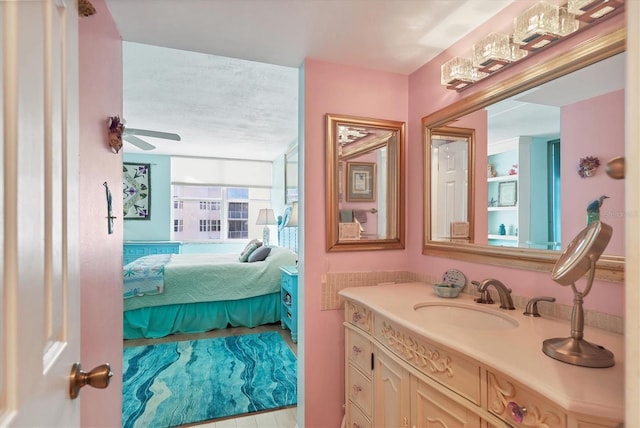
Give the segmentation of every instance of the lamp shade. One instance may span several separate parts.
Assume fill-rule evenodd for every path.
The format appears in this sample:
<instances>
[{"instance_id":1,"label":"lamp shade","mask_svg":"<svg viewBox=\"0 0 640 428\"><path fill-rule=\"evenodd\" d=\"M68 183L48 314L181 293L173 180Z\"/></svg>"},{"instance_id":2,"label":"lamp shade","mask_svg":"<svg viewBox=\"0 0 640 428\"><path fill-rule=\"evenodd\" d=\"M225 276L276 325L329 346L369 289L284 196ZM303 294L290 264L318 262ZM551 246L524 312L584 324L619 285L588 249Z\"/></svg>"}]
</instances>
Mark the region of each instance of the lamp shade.
<instances>
[{"instance_id":1,"label":"lamp shade","mask_svg":"<svg viewBox=\"0 0 640 428\"><path fill-rule=\"evenodd\" d=\"M289 227L297 227L298 225L298 202L294 202L293 201L290 215L286 225L284 226Z\"/></svg>"},{"instance_id":2,"label":"lamp shade","mask_svg":"<svg viewBox=\"0 0 640 428\"><path fill-rule=\"evenodd\" d=\"M273 225L277 224L277 221L274 215L274 213L272 209L260 209L258 218L256 222L257 225Z\"/></svg>"}]
</instances>

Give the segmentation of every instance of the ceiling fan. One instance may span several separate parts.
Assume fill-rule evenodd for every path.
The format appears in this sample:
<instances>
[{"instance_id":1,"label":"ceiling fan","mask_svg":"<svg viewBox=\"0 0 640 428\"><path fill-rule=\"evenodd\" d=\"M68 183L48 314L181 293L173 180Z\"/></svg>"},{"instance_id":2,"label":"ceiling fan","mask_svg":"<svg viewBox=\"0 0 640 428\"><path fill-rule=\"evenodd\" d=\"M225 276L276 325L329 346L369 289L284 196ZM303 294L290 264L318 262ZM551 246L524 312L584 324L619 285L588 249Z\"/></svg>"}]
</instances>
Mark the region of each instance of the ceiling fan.
<instances>
[{"instance_id":1,"label":"ceiling fan","mask_svg":"<svg viewBox=\"0 0 640 428\"><path fill-rule=\"evenodd\" d=\"M176 141L181 141L181 137L177 134L150 130L138 129L125 127L122 137L125 140L143 150L151 150L155 148L155 146L140 138L137 136L145 136Z\"/></svg>"}]
</instances>

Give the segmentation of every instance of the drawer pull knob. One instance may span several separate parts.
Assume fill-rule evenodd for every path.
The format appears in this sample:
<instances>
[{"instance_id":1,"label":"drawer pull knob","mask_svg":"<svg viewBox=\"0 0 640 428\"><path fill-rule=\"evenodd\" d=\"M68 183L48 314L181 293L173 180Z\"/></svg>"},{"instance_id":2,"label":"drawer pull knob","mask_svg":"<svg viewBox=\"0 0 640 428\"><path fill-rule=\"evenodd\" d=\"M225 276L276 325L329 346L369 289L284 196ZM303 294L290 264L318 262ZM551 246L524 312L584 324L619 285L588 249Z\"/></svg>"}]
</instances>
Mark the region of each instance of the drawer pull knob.
<instances>
[{"instance_id":1,"label":"drawer pull knob","mask_svg":"<svg viewBox=\"0 0 640 428\"><path fill-rule=\"evenodd\" d=\"M355 384L354 384L352 388L353 390L354 395L357 395L362 389L359 385Z\"/></svg>"},{"instance_id":2,"label":"drawer pull knob","mask_svg":"<svg viewBox=\"0 0 640 428\"><path fill-rule=\"evenodd\" d=\"M527 413L527 411L526 407L522 407L517 404L518 403L513 402L509 402L507 406L508 410L509 410L511 419L516 422L521 423L523 422L523 420Z\"/></svg>"},{"instance_id":3,"label":"drawer pull knob","mask_svg":"<svg viewBox=\"0 0 640 428\"><path fill-rule=\"evenodd\" d=\"M360 352L362 352L361 348L358 347L354 345L352 351L353 349L353 353L354 357L356 357L358 356Z\"/></svg>"},{"instance_id":4,"label":"drawer pull knob","mask_svg":"<svg viewBox=\"0 0 640 428\"><path fill-rule=\"evenodd\" d=\"M352 428L360 428L360 424L359 426L358 424L354 422L352 426Z\"/></svg>"}]
</instances>

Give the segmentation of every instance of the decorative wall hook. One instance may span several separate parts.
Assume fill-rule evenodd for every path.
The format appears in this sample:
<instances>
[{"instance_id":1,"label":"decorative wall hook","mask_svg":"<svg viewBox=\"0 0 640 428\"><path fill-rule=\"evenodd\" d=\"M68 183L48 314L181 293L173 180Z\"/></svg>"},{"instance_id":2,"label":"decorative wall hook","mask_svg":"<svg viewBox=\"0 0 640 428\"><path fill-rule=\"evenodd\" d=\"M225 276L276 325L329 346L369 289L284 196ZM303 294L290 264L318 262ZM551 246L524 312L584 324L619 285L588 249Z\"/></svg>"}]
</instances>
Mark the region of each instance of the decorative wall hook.
<instances>
[{"instance_id":1,"label":"decorative wall hook","mask_svg":"<svg viewBox=\"0 0 640 428\"><path fill-rule=\"evenodd\" d=\"M112 195L107 183L106 181L102 184L105 188L107 204L107 210L108 230L108 234L112 234L113 233L114 225L114 219L117 218L113 216L112 207Z\"/></svg>"},{"instance_id":2,"label":"decorative wall hook","mask_svg":"<svg viewBox=\"0 0 640 428\"><path fill-rule=\"evenodd\" d=\"M125 129L124 124L120 120L119 116L113 116L108 118L108 130L109 144L113 152L117 154L122 147L123 144L122 139L122 135Z\"/></svg>"}]
</instances>

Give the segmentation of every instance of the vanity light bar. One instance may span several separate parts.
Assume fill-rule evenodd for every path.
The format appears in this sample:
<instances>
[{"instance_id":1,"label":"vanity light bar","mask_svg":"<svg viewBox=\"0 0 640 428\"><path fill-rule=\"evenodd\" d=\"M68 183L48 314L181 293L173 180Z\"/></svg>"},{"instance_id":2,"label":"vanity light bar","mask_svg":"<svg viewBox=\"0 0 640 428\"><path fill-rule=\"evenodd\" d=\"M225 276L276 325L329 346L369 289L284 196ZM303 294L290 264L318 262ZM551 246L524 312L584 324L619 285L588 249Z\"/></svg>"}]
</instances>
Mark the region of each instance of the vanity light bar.
<instances>
[{"instance_id":1,"label":"vanity light bar","mask_svg":"<svg viewBox=\"0 0 640 428\"><path fill-rule=\"evenodd\" d=\"M540 2L525 11L514 19L514 42L520 45L522 50L533 51L542 48L564 36L574 32L578 29L579 23L575 18L573 14L569 13L567 8L554 5L544 2Z\"/></svg>"},{"instance_id":2,"label":"vanity light bar","mask_svg":"<svg viewBox=\"0 0 640 428\"><path fill-rule=\"evenodd\" d=\"M480 71L474 67L471 59L463 57L455 57L441 65L441 83L447 86L448 89L460 89L486 76L487 74Z\"/></svg>"},{"instance_id":3,"label":"vanity light bar","mask_svg":"<svg viewBox=\"0 0 640 428\"><path fill-rule=\"evenodd\" d=\"M535 4L514 19L513 35L491 33L473 45L472 58L455 57L441 65L441 84L450 89L459 91L503 68L526 57L530 52L535 52L548 46L560 39L579 30L582 23L588 25L605 16L613 16L612 12L624 9L625 0L569 0L566 5L560 6L541 1Z\"/></svg>"},{"instance_id":4,"label":"vanity light bar","mask_svg":"<svg viewBox=\"0 0 640 428\"><path fill-rule=\"evenodd\" d=\"M590 23L624 6L624 0L569 0L567 5L568 11L576 16L576 19L585 22Z\"/></svg>"}]
</instances>

